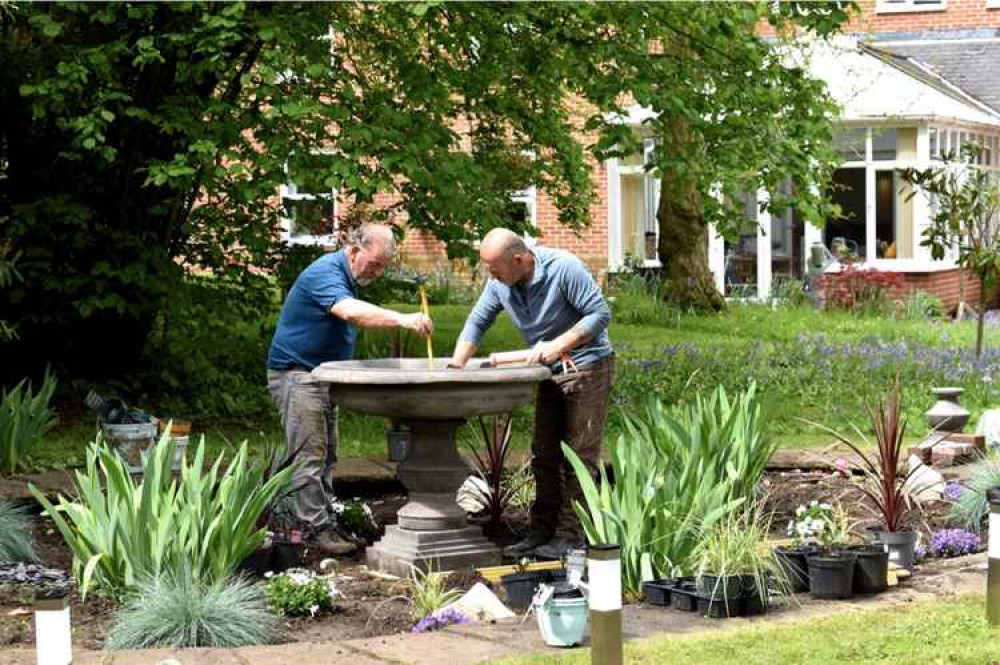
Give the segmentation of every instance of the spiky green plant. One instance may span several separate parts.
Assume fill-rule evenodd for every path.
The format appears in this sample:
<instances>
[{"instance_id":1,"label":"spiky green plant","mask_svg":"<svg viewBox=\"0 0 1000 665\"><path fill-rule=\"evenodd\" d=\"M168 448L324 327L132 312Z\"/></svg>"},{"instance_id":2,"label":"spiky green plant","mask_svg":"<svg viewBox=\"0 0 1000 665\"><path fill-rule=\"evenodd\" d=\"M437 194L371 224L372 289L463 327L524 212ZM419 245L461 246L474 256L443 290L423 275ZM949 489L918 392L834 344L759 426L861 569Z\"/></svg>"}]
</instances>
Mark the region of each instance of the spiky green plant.
<instances>
[{"instance_id":1,"label":"spiky green plant","mask_svg":"<svg viewBox=\"0 0 1000 665\"><path fill-rule=\"evenodd\" d=\"M989 504L987 500L986 492L993 487L1000 485L1000 456L996 453L990 453L975 464L968 481L964 483L963 491L952 505L949 514L950 519L966 529L978 533L983 533L985 519L989 512Z\"/></svg>"},{"instance_id":2,"label":"spiky green plant","mask_svg":"<svg viewBox=\"0 0 1000 665\"><path fill-rule=\"evenodd\" d=\"M445 579L443 575L434 571L433 566L429 566L426 572L412 565L409 580L409 586L413 602L412 619L416 622L436 612L461 597L462 592L456 589L448 589L445 585Z\"/></svg>"},{"instance_id":3,"label":"spiky green plant","mask_svg":"<svg viewBox=\"0 0 1000 665\"><path fill-rule=\"evenodd\" d=\"M32 537L29 530L29 521L24 508L14 506L9 503L0 501L0 563L33 562L37 560Z\"/></svg>"},{"instance_id":4,"label":"spiky green plant","mask_svg":"<svg viewBox=\"0 0 1000 665\"><path fill-rule=\"evenodd\" d=\"M689 571L695 566L692 556L701 532L754 496L763 472L776 444L770 433L758 399L754 384L732 400L721 387L706 398L699 396L694 404L671 408L651 400L642 411L623 414L625 431L612 450L611 461L615 482L610 483L602 467L600 489L579 457L564 443L563 450L581 484L585 501L574 505L589 543L612 542L620 545L624 592L632 598L638 595L643 581Z\"/></svg>"},{"instance_id":5,"label":"spiky green plant","mask_svg":"<svg viewBox=\"0 0 1000 665\"><path fill-rule=\"evenodd\" d=\"M279 637L279 622L269 609L267 599L262 590L248 581L223 579L208 582L199 580L188 570L161 576L140 584L135 593L116 614L109 629L106 648L112 650L166 647L234 647L273 643Z\"/></svg>"},{"instance_id":6,"label":"spiky green plant","mask_svg":"<svg viewBox=\"0 0 1000 665\"><path fill-rule=\"evenodd\" d=\"M123 595L142 581L189 568L196 579L209 581L227 578L243 560L264 543L266 532L258 523L259 516L280 491L288 484L293 468L287 467L264 480L268 459L249 461L245 441L223 472L221 454L206 472L204 436L200 441L191 464L183 458L179 482L173 476L174 443L167 432L143 459L142 479L138 484L129 472L127 463L100 438L88 447L86 470L76 472L76 501L60 496L54 506L35 486L28 487L52 519L74 555L73 569L84 595L95 583L110 595Z\"/></svg>"},{"instance_id":7,"label":"spiky green plant","mask_svg":"<svg viewBox=\"0 0 1000 665\"><path fill-rule=\"evenodd\" d=\"M41 387L34 393L30 382L23 380L10 391L4 391L0 400L0 472L11 474L18 470L26 468L28 458L44 432L51 428L55 423L55 412L49 405L58 381L46 370Z\"/></svg>"}]
</instances>

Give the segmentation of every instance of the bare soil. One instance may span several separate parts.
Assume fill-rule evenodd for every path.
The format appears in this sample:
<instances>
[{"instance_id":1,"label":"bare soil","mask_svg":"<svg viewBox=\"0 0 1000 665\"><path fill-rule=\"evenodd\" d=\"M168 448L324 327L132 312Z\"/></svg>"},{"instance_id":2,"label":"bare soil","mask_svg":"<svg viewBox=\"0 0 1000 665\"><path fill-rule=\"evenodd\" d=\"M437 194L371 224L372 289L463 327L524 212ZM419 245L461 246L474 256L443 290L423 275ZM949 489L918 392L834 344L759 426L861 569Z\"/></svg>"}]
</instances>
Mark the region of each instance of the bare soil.
<instances>
[{"instance_id":1,"label":"bare soil","mask_svg":"<svg viewBox=\"0 0 1000 665\"><path fill-rule=\"evenodd\" d=\"M387 635L409 631L413 623L411 616L412 604L406 596L404 582L371 574L364 565L363 553L338 559L336 583L342 594L333 611L314 618L285 618L285 640L289 642L327 642ZM773 534L781 538L797 506L818 498L839 503L858 521L874 517L863 508L860 493L849 479L824 471L790 471L768 472L765 477L766 501L774 515ZM35 589L14 585L0 585L0 649L10 646L34 646L34 631L31 605ZM75 646L84 649L102 649L116 606L112 601L91 593L84 604L75 592L71 600ZM32 523L38 551L45 565L70 570L72 558L62 539L49 520L38 516ZM396 512L407 500L403 494L388 494L370 503L377 521L381 525L394 523ZM490 534L500 546L513 542L526 527L526 515L516 514L498 533ZM925 531L943 525L948 505L942 502L928 504L920 527ZM466 590L482 579L474 569L452 573L447 580L448 587ZM303 564L318 571L320 557L306 550ZM493 587L502 600L505 596L502 587Z\"/></svg>"}]
</instances>

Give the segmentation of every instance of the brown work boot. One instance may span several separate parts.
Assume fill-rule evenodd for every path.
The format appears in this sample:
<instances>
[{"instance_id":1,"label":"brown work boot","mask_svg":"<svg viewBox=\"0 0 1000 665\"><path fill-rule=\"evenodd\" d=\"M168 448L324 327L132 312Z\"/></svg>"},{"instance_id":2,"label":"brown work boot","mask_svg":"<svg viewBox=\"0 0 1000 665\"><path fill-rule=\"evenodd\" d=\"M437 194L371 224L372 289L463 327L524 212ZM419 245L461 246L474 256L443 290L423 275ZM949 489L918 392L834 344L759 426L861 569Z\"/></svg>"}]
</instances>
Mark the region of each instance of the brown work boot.
<instances>
[{"instance_id":1,"label":"brown work boot","mask_svg":"<svg viewBox=\"0 0 1000 665\"><path fill-rule=\"evenodd\" d=\"M332 529L326 529L316 535L310 544L323 554L329 556L342 556L354 553L358 548L357 543L342 536Z\"/></svg>"}]
</instances>

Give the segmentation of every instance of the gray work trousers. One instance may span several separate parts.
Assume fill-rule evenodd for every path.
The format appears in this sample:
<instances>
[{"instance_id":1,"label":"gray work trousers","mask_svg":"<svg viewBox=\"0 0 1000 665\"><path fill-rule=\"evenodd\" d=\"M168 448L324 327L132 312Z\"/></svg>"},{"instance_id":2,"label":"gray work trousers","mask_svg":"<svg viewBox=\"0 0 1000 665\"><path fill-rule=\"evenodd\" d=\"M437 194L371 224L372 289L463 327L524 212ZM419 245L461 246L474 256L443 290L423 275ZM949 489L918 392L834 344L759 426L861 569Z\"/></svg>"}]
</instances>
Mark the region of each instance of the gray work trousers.
<instances>
[{"instance_id":1,"label":"gray work trousers","mask_svg":"<svg viewBox=\"0 0 1000 665\"><path fill-rule=\"evenodd\" d=\"M278 410L284 430L288 455L299 449L295 459L296 467L290 486L297 489L282 502L297 527L307 532L319 531L333 524L331 504L335 496L332 483L338 443L337 418L337 407L330 402L330 384L313 381L309 372L304 370L267 371L269 393Z\"/></svg>"}]
</instances>

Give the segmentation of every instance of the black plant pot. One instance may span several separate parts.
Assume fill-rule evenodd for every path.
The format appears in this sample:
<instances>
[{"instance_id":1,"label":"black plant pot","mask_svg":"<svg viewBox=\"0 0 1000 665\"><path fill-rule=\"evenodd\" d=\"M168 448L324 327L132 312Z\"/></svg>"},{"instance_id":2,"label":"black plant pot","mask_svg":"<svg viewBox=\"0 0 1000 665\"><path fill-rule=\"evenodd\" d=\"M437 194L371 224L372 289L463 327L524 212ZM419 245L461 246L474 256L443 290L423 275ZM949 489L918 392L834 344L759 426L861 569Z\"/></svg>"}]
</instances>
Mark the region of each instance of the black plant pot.
<instances>
[{"instance_id":1,"label":"black plant pot","mask_svg":"<svg viewBox=\"0 0 1000 665\"><path fill-rule=\"evenodd\" d=\"M711 575L703 575L697 578L698 591L700 595L715 599L729 599L740 598L752 592L756 592L755 577L747 575L733 575L722 577Z\"/></svg>"},{"instance_id":2,"label":"black plant pot","mask_svg":"<svg viewBox=\"0 0 1000 665\"><path fill-rule=\"evenodd\" d=\"M523 610L529 606L540 583L548 581L548 571L531 571L533 572L515 573L501 577L501 581L505 589L510 606Z\"/></svg>"},{"instance_id":3,"label":"black plant pot","mask_svg":"<svg viewBox=\"0 0 1000 665\"><path fill-rule=\"evenodd\" d=\"M266 572L273 570L272 564L273 546L259 548L255 551L240 564L237 570L242 573L254 578L263 578Z\"/></svg>"},{"instance_id":4,"label":"black plant pot","mask_svg":"<svg viewBox=\"0 0 1000 665\"><path fill-rule=\"evenodd\" d=\"M298 567L301 563L302 545L298 543L277 542L273 546L273 551L271 560L272 570L277 573L282 572L290 568Z\"/></svg>"},{"instance_id":5,"label":"black plant pot","mask_svg":"<svg viewBox=\"0 0 1000 665\"><path fill-rule=\"evenodd\" d=\"M854 577L853 588L856 593L878 593L887 589L887 574L889 555L882 545L865 545L849 549L858 555L854 570Z\"/></svg>"},{"instance_id":6,"label":"black plant pot","mask_svg":"<svg viewBox=\"0 0 1000 665\"><path fill-rule=\"evenodd\" d=\"M853 552L833 552L808 556L807 560L811 595L817 598L834 599L844 599L853 597L853 586L854 570L857 558L857 554Z\"/></svg>"},{"instance_id":7,"label":"black plant pot","mask_svg":"<svg viewBox=\"0 0 1000 665\"><path fill-rule=\"evenodd\" d=\"M774 548L774 556L778 565L789 582L791 593L797 593L809 591L809 581L807 557L818 553L818 548L811 546L789 548L779 547Z\"/></svg>"},{"instance_id":8,"label":"black plant pot","mask_svg":"<svg viewBox=\"0 0 1000 665\"><path fill-rule=\"evenodd\" d=\"M669 606L671 590L675 585L677 580L668 578L650 581L643 584L643 595L646 603L654 605Z\"/></svg>"}]
</instances>

